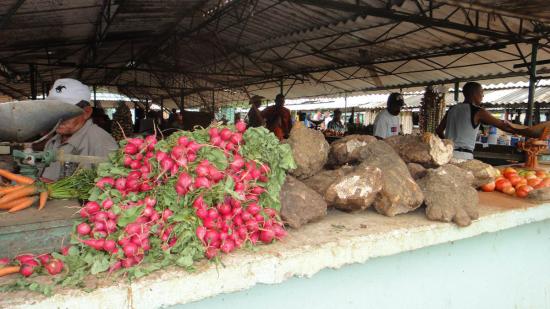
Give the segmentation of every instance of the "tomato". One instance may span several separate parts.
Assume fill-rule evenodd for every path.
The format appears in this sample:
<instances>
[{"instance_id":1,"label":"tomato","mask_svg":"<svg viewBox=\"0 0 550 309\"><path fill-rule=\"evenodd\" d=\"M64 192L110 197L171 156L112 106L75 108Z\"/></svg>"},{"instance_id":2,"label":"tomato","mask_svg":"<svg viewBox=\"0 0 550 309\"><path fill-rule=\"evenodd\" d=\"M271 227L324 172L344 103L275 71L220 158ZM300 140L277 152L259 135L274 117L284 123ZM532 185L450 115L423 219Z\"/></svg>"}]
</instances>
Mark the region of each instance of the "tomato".
<instances>
[{"instance_id":1,"label":"tomato","mask_svg":"<svg viewBox=\"0 0 550 309\"><path fill-rule=\"evenodd\" d=\"M516 194L518 197L525 198L528 194L529 192L533 190L534 189L530 186L526 185L524 186L522 186L517 189Z\"/></svg>"},{"instance_id":2,"label":"tomato","mask_svg":"<svg viewBox=\"0 0 550 309\"><path fill-rule=\"evenodd\" d=\"M495 183L495 186L496 190L501 191L499 192L504 192L504 189L508 187L512 187L512 186L509 180L505 179L501 179Z\"/></svg>"},{"instance_id":3,"label":"tomato","mask_svg":"<svg viewBox=\"0 0 550 309\"><path fill-rule=\"evenodd\" d=\"M499 176L495 179L495 183L500 180L507 179L503 176Z\"/></svg>"},{"instance_id":4,"label":"tomato","mask_svg":"<svg viewBox=\"0 0 550 309\"><path fill-rule=\"evenodd\" d=\"M505 178L510 179L510 177L514 176L518 176L518 173L514 171L507 171L509 172L504 172L503 175Z\"/></svg>"},{"instance_id":5,"label":"tomato","mask_svg":"<svg viewBox=\"0 0 550 309\"><path fill-rule=\"evenodd\" d=\"M506 186L502 192L509 195L514 195L516 191L512 186L507 186L507 188Z\"/></svg>"},{"instance_id":6,"label":"tomato","mask_svg":"<svg viewBox=\"0 0 550 309\"><path fill-rule=\"evenodd\" d=\"M508 178L509 182L510 180L511 185L515 187L523 178L521 176L515 175L513 175Z\"/></svg>"},{"instance_id":7,"label":"tomato","mask_svg":"<svg viewBox=\"0 0 550 309\"><path fill-rule=\"evenodd\" d=\"M547 177L543 179L541 183L541 184L543 188L550 187L550 177Z\"/></svg>"},{"instance_id":8,"label":"tomato","mask_svg":"<svg viewBox=\"0 0 550 309\"><path fill-rule=\"evenodd\" d=\"M493 192L495 189L495 182L491 182L487 184L481 186L481 190L484 192Z\"/></svg>"},{"instance_id":9,"label":"tomato","mask_svg":"<svg viewBox=\"0 0 550 309\"><path fill-rule=\"evenodd\" d=\"M507 173L508 172L512 172L517 173L517 170L511 167L507 167L503 170L503 174Z\"/></svg>"},{"instance_id":10,"label":"tomato","mask_svg":"<svg viewBox=\"0 0 550 309\"><path fill-rule=\"evenodd\" d=\"M525 178L528 180L533 179L539 178L534 174L527 174Z\"/></svg>"},{"instance_id":11,"label":"tomato","mask_svg":"<svg viewBox=\"0 0 550 309\"><path fill-rule=\"evenodd\" d=\"M547 176L546 172L541 170L537 170L535 175L540 178L545 178Z\"/></svg>"},{"instance_id":12,"label":"tomato","mask_svg":"<svg viewBox=\"0 0 550 309\"><path fill-rule=\"evenodd\" d=\"M527 180L523 178L513 187L517 188L524 185L527 185Z\"/></svg>"},{"instance_id":13,"label":"tomato","mask_svg":"<svg viewBox=\"0 0 550 309\"><path fill-rule=\"evenodd\" d=\"M527 181L527 185L533 187L535 187L542 183L543 180L540 178L534 178L532 179L528 179Z\"/></svg>"}]
</instances>

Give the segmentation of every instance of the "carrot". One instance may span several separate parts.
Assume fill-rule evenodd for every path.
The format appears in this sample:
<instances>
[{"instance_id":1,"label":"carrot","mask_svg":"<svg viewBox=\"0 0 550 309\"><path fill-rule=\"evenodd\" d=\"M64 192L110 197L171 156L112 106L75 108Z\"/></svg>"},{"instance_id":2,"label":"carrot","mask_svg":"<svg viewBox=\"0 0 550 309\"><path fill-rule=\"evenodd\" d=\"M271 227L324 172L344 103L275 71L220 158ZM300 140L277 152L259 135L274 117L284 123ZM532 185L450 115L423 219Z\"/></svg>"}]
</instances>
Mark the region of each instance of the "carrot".
<instances>
[{"instance_id":1,"label":"carrot","mask_svg":"<svg viewBox=\"0 0 550 309\"><path fill-rule=\"evenodd\" d=\"M0 204L0 210L8 210L15 206L15 205L20 204L23 200L28 198L29 197L24 197L6 203Z\"/></svg>"},{"instance_id":2,"label":"carrot","mask_svg":"<svg viewBox=\"0 0 550 309\"><path fill-rule=\"evenodd\" d=\"M33 195L37 192L37 188L35 186L31 185L30 186L26 186L18 190L12 192L0 198L0 204L6 203L20 198Z\"/></svg>"},{"instance_id":3,"label":"carrot","mask_svg":"<svg viewBox=\"0 0 550 309\"><path fill-rule=\"evenodd\" d=\"M36 197L30 197L25 199L11 208L10 209L8 212L11 213L17 212L17 211L25 209L33 205L34 201L35 203L37 199Z\"/></svg>"},{"instance_id":4,"label":"carrot","mask_svg":"<svg viewBox=\"0 0 550 309\"><path fill-rule=\"evenodd\" d=\"M48 192L46 191L44 191L40 193L39 198L39 205L38 209L40 210L44 208L46 204L48 197Z\"/></svg>"},{"instance_id":5,"label":"carrot","mask_svg":"<svg viewBox=\"0 0 550 309\"><path fill-rule=\"evenodd\" d=\"M5 266L7 267L0 268L0 277L5 276L12 274L17 273L20 271L20 266Z\"/></svg>"},{"instance_id":6,"label":"carrot","mask_svg":"<svg viewBox=\"0 0 550 309\"><path fill-rule=\"evenodd\" d=\"M20 184L24 184L29 185L34 183L35 181L34 179L29 177L12 173L6 170L0 169L0 176L16 182Z\"/></svg>"},{"instance_id":7,"label":"carrot","mask_svg":"<svg viewBox=\"0 0 550 309\"><path fill-rule=\"evenodd\" d=\"M0 188L0 196L3 195L5 195L9 193L17 190L24 187L23 185L14 185L16 186L12 186L4 187Z\"/></svg>"}]
</instances>

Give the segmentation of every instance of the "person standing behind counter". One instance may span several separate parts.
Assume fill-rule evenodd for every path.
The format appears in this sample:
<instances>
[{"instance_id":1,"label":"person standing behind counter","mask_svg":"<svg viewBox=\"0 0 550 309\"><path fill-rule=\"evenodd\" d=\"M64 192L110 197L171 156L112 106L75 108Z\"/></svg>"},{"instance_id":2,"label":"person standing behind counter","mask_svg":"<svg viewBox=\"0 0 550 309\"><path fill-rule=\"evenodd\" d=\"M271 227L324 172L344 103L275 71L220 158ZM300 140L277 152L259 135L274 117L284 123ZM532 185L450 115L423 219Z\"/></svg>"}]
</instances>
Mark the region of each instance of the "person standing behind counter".
<instances>
[{"instance_id":1,"label":"person standing behind counter","mask_svg":"<svg viewBox=\"0 0 550 309\"><path fill-rule=\"evenodd\" d=\"M285 96L282 94L278 94L275 99L275 105L268 107L262 111L261 116L266 120L266 124L267 128L277 136L280 141L284 139L289 137L290 132L292 128L292 121L291 117L290 110L284 107L285 101Z\"/></svg>"},{"instance_id":2,"label":"person standing behind counter","mask_svg":"<svg viewBox=\"0 0 550 309\"><path fill-rule=\"evenodd\" d=\"M483 89L480 83L473 82L468 82L463 87L464 102L451 107L447 112L436 130L436 134L440 137L452 140L454 144L453 158L467 160L473 159L473 153L475 146L476 140L481 124L491 125L507 132L514 133L515 131L507 121L498 119L491 115L488 111L481 107L481 103L483 99Z\"/></svg>"},{"instance_id":3,"label":"person standing behind counter","mask_svg":"<svg viewBox=\"0 0 550 309\"><path fill-rule=\"evenodd\" d=\"M328 122L327 128L330 130L332 130L343 133L346 131L345 127L342 123L341 121L341 117L342 113L340 109L335 109L334 111L334 115L331 121Z\"/></svg>"},{"instance_id":4,"label":"person standing behind counter","mask_svg":"<svg viewBox=\"0 0 550 309\"><path fill-rule=\"evenodd\" d=\"M264 97L257 95L255 95L250 98L249 103L251 106L250 110L248 111L247 118L247 122L249 127L258 127L265 126L265 121L263 118L259 109L261 105L261 102Z\"/></svg>"},{"instance_id":5,"label":"person standing behind counter","mask_svg":"<svg viewBox=\"0 0 550 309\"><path fill-rule=\"evenodd\" d=\"M56 100L69 104L76 105L83 109L83 113L78 116L62 121L56 129L56 135L45 145L45 150L64 150L66 154L93 156L105 157L110 153L119 147L112 136L98 126L92 123L91 117L93 110L89 103L91 96L89 87L74 79L57 79L54 84L48 95L47 99ZM76 170L76 164L70 163L62 165L58 162L54 162L45 168L42 175L42 179L46 181L55 181L71 174Z\"/></svg>"},{"instance_id":6,"label":"person standing behind counter","mask_svg":"<svg viewBox=\"0 0 550 309\"><path fill-rule=\"evenodd\" d=\"M399 115L402 108L404 104L403 96L399 93L391 93L388 98L387 103L387 108L376 116L374 123L374 136L380 138L384 139L388 137L398 135L400 131L400 120Z\"/></svg>"}]
</instances>

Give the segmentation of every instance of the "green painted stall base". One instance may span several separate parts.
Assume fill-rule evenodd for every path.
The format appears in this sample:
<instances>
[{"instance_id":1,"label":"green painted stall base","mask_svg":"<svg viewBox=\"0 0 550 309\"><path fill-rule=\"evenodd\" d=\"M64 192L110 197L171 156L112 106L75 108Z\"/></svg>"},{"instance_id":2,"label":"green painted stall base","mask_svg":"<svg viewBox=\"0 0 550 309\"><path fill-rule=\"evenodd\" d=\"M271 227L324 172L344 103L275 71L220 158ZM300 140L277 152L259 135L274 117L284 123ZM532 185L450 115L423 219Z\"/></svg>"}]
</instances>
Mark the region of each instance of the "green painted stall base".
<instances>
[{"instance_id":1,"label":"green painted stall base","mask_svg":"<svg viewBox=\"0 0 550 309\"><path fill-rule=\"evenodd\" d=\"M43 210L39 211L34 207L12 214L6 212L0 213L0 257L13 257L19 254L26 253L43 253L58 250L64 245L69 243L71 230L76 218L78 218L78 212L80 208L78 201L72 201L52 200L47 202L46 206Z\"/></svg>"}]
</instances>

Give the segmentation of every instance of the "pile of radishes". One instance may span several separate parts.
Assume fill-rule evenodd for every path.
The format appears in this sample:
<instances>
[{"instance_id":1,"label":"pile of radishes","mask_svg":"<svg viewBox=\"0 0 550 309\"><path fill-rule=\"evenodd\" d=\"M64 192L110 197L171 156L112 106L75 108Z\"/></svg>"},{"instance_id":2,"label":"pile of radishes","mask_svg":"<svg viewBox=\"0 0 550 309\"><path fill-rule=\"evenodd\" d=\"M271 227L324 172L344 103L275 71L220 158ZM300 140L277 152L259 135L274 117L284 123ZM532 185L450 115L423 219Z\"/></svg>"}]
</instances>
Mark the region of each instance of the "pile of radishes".
<instances>
[{"instance_id":1,"label":"pile of radishes","mask_svg":"<svg viewBox=\"0 0 550 309\"><path fill-rule=\"evenodd\" d=\"M182 240L189 241L189 235L185 232L191 224L194 232L191 238L202 245L204 256L211 260L221 252L228 253L248 243L254 245L259 241L266 244L285 236L286 232L276 210L262 205L262 194L266 193L266 186L270 179L270 166L265 162L249 160L241 152L246 125L241 121L235 125L235 129L212 127L198 133L180 132L163 141L158 141L155 136L126 139L119 155L112 163L111 172L102 176L96 183L96 192L80 211L83 221L76 226L75 237L85 248L103 252L111 257L110 271L134 266L142 262L151 250L168 252ZM186 213L190 213L194 216L189 219ZM180 225L186 224L186 230Z\"/></svg>"},{"instance_id":2,"label":"pile of radishes","mask_svg":"<svg viewBox=\"0 0 550 309\"><path fill-rule=\"evenodd\" d=\"M28 277L35 273L40 271L42 268L47 271L50 275L56 275L62 272L64 268L63 262L59 259L55 258L50 254L45 254L36 255L30 254L23 254L16 256L12 261L8 258L0 258L0 268L7 267L11 265L17 265L19 273L24 276Z\"/></svg>"}]
</instances>

